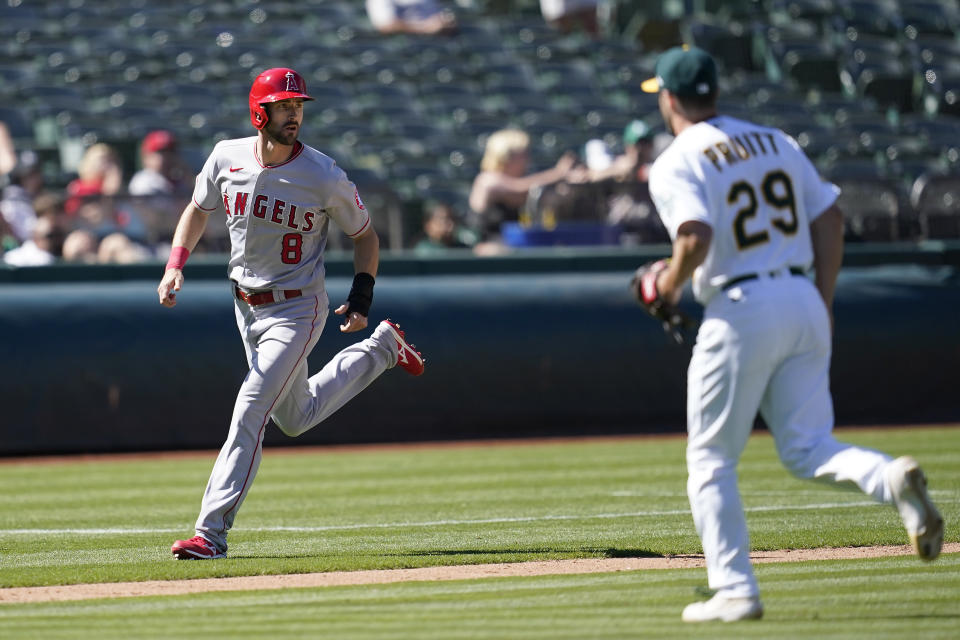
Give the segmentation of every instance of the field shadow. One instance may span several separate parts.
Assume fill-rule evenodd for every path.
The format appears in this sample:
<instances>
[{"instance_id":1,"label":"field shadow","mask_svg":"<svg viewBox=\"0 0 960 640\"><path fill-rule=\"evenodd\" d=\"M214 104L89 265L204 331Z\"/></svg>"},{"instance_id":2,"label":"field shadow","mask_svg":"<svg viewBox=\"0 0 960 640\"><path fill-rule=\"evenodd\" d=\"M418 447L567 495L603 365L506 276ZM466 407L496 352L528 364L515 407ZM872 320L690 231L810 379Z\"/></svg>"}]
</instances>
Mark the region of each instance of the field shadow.
<instances>
[{"instance_id":1,"label":"field shadow","mask_svg":"<svg viewBox=\"0 0 960 640\"><path fill-rule=\"evenodd\" d=\"M570 548L550 547L498 549L434 549L393 552L357 554L353 557L383 558L428 557L483 556L503 556L559 554L570 554L575 557L614 558L668 558L685 557L672 554L660 554L645 549L596 547L568 547ZM237 560L244 559L299 559L333 557L328 554L294 554L230 554L231 559Z\"/></svg>"},{"instance_id":2,"label":"field shadow","mask_svg":"<svg viewBox=\"0 0 960 640\"><path fill-rule=\"evenodd\" d=\"M561 553L568 554L588 554L594 557L619 558L649 558L666 557L662 554L656 553L643 549L588 548L584 547L566 548L553 547L549 548L540 547L540 548L482 549L443 549L423 550L395 553L376 554L385 557L398 557L411 556L422 557L437 556L441 557L450 556L491 555L489 556L528 554L532 555Z\"/></svg>"}]
</instances>

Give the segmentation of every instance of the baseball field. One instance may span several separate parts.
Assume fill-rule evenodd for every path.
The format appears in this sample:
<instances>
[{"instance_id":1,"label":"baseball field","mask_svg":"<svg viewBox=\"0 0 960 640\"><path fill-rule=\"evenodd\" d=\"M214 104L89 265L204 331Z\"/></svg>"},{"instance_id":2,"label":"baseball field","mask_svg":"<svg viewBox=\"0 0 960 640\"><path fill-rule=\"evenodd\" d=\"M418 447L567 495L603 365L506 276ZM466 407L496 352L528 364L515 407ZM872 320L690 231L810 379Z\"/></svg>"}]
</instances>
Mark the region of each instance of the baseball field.
<instances>
[{"instance_id":1,"label":"baseball field","mask_svg":"<svg viewBox=\"0 0 960 640\"><path fill-rule=\"evenodd\" d=\"M768 435L755 433L740 465L740 480L766 612L763 621L700 626L682 624L679 611L705 591L706 576L685 493L684 440L678 436L402 446L267 449L257 481L232 531L227 560L175 562L168 551L173 539L189 537L215 453L10 460L0 462L0 625L1 638L619 638L676 637L957 638L960 627L960 469L960 425L886 429L840 429L840 439L918 458L929 475L931 494L945 516L947 545L938 561L926 564L905 553L906 536L895 510L869 502L864 496L794 479L781 468Z\"/></svg>"}]
</instances>

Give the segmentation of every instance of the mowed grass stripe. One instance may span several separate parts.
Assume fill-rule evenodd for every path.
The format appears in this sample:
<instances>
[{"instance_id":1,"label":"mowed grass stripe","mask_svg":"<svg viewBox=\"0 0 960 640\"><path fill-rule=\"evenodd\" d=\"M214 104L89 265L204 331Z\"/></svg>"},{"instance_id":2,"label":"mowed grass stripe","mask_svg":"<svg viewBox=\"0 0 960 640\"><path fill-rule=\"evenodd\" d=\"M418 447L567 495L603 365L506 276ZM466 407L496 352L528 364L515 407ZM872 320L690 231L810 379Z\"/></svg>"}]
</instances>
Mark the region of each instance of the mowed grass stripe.
<instances>
[{"instance_id":1,"label":"mowed grass stripe","mask_svg":"<svg viewBox=\"0 0 960 640\"><path fill-rule=\"evenodd\" d=\"M960 555L950 555L928 565L911 557L757 565L767 612L763 620L721 625L685 625L679 618L682 607L694 598L694 589L704 583L703 570L634 571L610 574L553 576L244 592L10 606L0 606L0 629L6 637L87 638L251 638L335 638L339 640L406 639L429 640L496 638L524 639L645 638L828 638L833 639L954 638L960 621Z\"/></svg>"},{"instance_id":2,"label":"mowed grass stripe","mask_svg":"<svg viewBox=\"0 0 960 640\"><path fill-rule=\"evenodd\" d=\"M682 438L532 444L290 453L272 457L267 449L259 475L231 533L229 559L212 563L176 563L168 555L173 538L190 536L212 460L172 459L71 461L0 466L0 530L36 530L28 535L1 535L0 586L21 586L413 567L589 557L630 557L700 552L684 491L686 479ZM780 466L770 437L757 433L744 452L740 480L755 550L904 544L907 540L894 509L864 505L864 496L793 479ZM924 428L899 430L845 431L840 437L897 454L912 453L924 464L947 521L947 540L959 540L953 524L960 515L960 471L955 452L960 450L960 428ZM89 530L131 531L92 536L81 532ZM183 528L173 533L170 524L179 522Z\"/></svg>"},{"instance_id":3,"label":"mowed grass stripe","mask_svg":"<svg viewBox=\"0 0 960 640\"><path fill-rule=\"evenodd\" d=\"M415 527L420 528L459 525L514 523L549 521L654 517L690 514L689 508L685 510L653 511L569 515L558 514L529 517L497 518L470 520L449 520L421 522L361 523L352 524L319 526L251 527L246 530L252 532L308 532L343 531L360 529L397 528ZM113 528L99 529L0 529L0 536L9 535L118 535L180 532L182 528L167 527L146 529ZM759 512L832 509L875 505L872 501L852 501L839 503L826 503L784 506L780 505L764 505L744 508L745 512Z\"/></svg>"}]
</instances>

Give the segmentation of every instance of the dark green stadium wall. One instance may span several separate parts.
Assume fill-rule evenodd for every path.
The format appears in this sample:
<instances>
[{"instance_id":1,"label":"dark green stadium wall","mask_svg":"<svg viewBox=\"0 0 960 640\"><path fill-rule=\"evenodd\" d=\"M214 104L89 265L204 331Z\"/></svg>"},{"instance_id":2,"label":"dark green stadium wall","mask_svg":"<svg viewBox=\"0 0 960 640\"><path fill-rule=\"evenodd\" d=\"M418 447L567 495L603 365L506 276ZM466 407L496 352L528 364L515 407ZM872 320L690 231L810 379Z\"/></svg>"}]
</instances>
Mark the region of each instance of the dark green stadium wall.
<instances>
[{"instance_id":1,"label":"dark green stadium wall","mask_svg":"<svg viewBox=\"0 0 960 640\"><path fill-rule=\"evenodd\" d=\"M388 372L338 414L294 441L268 428L267 445L346 443L683 431L684 381L689 348L674 346L631 300L626 284L633 266L649 256L617 253L588 255L554 252L549 256L485 261L463 258L440 260L386 259L377 286L373 318L391 317L405 327L427 356L427 374L415 380L398 370ZM159 307L154 289L160 265L72 272L73 282L45 282L38 271L0 272L0 331L3 347L1 455L219 447L228 425L234 397L246 368L222 262L190 265L177 309ZM920 258L887 257L898 264L845 267L838 282L833 387L839 424L960 421L954 370L960 358L960 279L941 251ZM335 352L358 338L340 334L332 318L309 361L314 372ZM327 287L332 301L342 300L349 286L349 261L333 261ZM697 315L698 307L685 299L687 310Z\"/></svg>"}]
</instances>

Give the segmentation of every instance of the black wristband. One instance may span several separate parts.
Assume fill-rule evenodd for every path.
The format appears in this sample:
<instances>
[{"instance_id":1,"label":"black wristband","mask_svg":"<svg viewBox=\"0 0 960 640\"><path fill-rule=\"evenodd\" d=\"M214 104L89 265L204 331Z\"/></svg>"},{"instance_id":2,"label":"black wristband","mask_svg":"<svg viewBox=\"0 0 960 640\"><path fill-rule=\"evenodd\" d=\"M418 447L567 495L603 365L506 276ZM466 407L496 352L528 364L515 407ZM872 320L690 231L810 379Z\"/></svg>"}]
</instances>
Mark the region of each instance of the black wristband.
<instances>
[{"instance_id":1,"label":"black wristband","mask_svg":"<svg viewBox=\"0 0 960 640\"><path fill-rule=\"evenodd\" d=\"M360 314L365 317L369 315L369 311L372 303L375 280L373 276L364 272L355 274L350 292L347 297L348 307L347 314L355 312Z\"/></svg>"}]
</instances>

